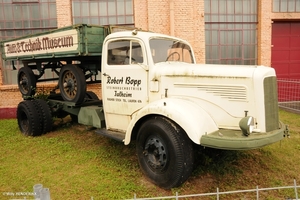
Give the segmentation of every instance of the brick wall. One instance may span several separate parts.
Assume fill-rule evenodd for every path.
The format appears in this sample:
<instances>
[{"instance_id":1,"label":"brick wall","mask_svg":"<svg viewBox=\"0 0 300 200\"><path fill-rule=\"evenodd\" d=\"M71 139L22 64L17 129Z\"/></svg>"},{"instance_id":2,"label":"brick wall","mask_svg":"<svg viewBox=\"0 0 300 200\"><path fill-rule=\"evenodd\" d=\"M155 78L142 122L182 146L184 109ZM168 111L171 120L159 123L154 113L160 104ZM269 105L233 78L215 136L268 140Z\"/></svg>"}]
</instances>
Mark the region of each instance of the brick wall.
<instances>
[{"instance_id":1,"label":"brick wall","mask_svg":"<svg viewBox=\"0 0 300 200\"><path fill-rule=\"evenodd\" d=\"M174 1L174 28L175 36L182 38L190 42L195 52L196 60L199 63L205 63L205 36L204 5L204 1L195 0L189 1L182 0L178 1Z\"/></svg>"},{"instance_id":2,"label":"brick wall","mask_svg":"<svg viewBox=\"0 0 300 200\"><path fill-rule=\"evenodd\" d=\"M258 1L258 33L258 65L261 65L270 66L271 62L271 17L270 19L271 11L271 7L272 3L270 3L270 0L265 0L267 1Z\"/></svg>"},{"instance_id":3,"label":"brick wall","mask_svg":"<svg viewBox=\"0 0 300 200\"><path fill-rule=\"evenodd\" d=\"M71 0L56 0L56 4L57 18L57 24L58 28L60 28L66 26L72 25L72 4Z\"/></svg>"},{"instance_id":4,"label":"brick wall","mask_svg":"<svg viewBox=\"0 0 300 200\"><path fill-rule=\"evenodd\" d=\"M1 99L0 103L0 107L16 107L16 106L22 99L21 93L20 93L17 85L3 85L2 87L1 85L0 99Z\"/></svg>"},{"instance_id":5,"label":"brick wall","mask_svg":"<svg viewBox=\"0 0 300 200\"><path fill-rule=\"evenodd\" d=\"M148 21L148 0L138 0L133 2L134 12L134 18L135 26L144 30L149 30Z\"/></svg>"}]
</instances>

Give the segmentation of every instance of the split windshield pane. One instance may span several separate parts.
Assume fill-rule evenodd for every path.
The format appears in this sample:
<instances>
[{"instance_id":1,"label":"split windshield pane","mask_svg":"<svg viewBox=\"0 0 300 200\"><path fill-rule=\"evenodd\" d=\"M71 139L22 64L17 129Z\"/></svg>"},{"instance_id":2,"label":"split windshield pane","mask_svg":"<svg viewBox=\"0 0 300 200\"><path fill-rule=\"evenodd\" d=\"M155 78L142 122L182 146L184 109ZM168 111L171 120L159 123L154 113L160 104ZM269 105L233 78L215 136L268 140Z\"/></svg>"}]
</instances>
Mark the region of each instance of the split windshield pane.
<instances>
[{"instance_id":1,"label":"split windshield pane","mask_svg":"<svg viewBox=\"0 0 300 200\"><path fill-rule=\"evenodd\" d=\"M150 40L150 44L151 52L153 60L154 63L165 62L173 61L190 63L194 63L193 57L191 51L191 49L189 45L180 41L166 38L154 38Z\"/></svg>"}]
</instances>

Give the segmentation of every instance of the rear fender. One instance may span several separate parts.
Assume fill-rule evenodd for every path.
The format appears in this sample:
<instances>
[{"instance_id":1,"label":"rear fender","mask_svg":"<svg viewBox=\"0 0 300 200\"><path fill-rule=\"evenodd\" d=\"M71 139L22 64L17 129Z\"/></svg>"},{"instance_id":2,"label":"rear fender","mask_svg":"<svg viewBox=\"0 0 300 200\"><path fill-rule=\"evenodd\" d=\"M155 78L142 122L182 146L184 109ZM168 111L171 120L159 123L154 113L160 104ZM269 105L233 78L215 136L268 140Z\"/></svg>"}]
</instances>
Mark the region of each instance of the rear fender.
<instances>
[{"instance_id":1,"label":"rear fender","mask_svg":"<svg viewBox=\"0 0 300 200\"><path fill-rule=\"evenodd\" d=\"M216 124L209 114L203 110L200 106L191 101L184 99L166 98L151 103L141 109L132 115L132 119L127 129L125 139L125 145L130 144L132 132L135 125L139 120L148 115L160 115L172 120L180 126L186 133L191 140L196 144L200 144L200 140L202 135L210 133L219 130Z\"/></svg>"}]
</instances>

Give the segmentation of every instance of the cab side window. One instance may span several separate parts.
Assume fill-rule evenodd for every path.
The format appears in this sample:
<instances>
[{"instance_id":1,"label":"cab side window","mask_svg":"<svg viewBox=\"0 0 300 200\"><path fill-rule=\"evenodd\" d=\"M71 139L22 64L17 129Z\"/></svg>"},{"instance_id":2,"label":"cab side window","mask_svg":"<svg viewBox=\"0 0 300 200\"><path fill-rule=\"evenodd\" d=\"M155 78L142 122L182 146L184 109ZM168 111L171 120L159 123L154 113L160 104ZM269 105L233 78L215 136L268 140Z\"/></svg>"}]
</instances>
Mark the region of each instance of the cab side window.
<instances>
[{"instance_id":1,"label":"cab side window","mask_svg":"<svg viewBox=\"0 0 300 200\"><path fill-rule=\"evenodd\" d=\"M108 44L108 51L107 64L110 65L128 65L132 64L143 63L144 62L142 50L141 46L138 41L123 40L119 40L117 41L113 41Z\"/></svg>"},{"instance_id":2,"label":"cab side window","mask_svg":"<svg viewBox=\"0 0 300 200\"><path fill-rule=\"evenodd\" d=\"M128 40L120 40L116 41L113 41L108 44L108 53L107 64L110 65L123 65L125 61L127 55L130 49L130 41Z\"/></svg>"}]
</instances>

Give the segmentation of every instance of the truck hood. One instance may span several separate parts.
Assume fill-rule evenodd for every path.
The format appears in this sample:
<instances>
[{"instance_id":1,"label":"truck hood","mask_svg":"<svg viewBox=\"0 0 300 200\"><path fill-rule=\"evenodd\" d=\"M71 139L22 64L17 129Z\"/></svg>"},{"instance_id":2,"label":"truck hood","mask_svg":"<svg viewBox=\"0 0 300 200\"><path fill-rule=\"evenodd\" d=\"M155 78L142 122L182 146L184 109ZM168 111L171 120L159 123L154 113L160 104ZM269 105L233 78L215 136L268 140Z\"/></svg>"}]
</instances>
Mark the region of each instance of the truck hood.
<instances>
[{"instance_id":1,"label":"truck hood","mask_svg":"<svg viewBox=\"0 0 300 200\"><path fill-rule=\"evenodd\" d=\"M228 78L251 78L256 73L257 73L263 76L275 76L275 71L273 68L269 67L253 65L226 65L204 64L192 64L180 62L165 62L161 63L155 64L153 78L158 79L162 76L174 76L174 77L178 76L183 77L183 76L190 77L208 77L213 78L211 77Z\"/></svg>"},{"instance_id":2,"label":"truck hood","mask_svg":"<svg viewBox=\"0 0 300 200\"><path fill-rule=\"evenodd\" d=\"M257 118L260 124L264 124L259 114L264 110L265 98L264 83L267 77L276 77L275 70L270 67L261 66L231 65L194 64L178 62L165 62L156 64L152 72L150 72L150 79L151 85L157 85L157 89L150 87L151 94L157 94L155 99L164 98L179 98L194 102L208 112L218 125L223 128L234 128L239 129L238 124L240 119L244 117L246 113Z\"/></svg>"}]
</instances>

